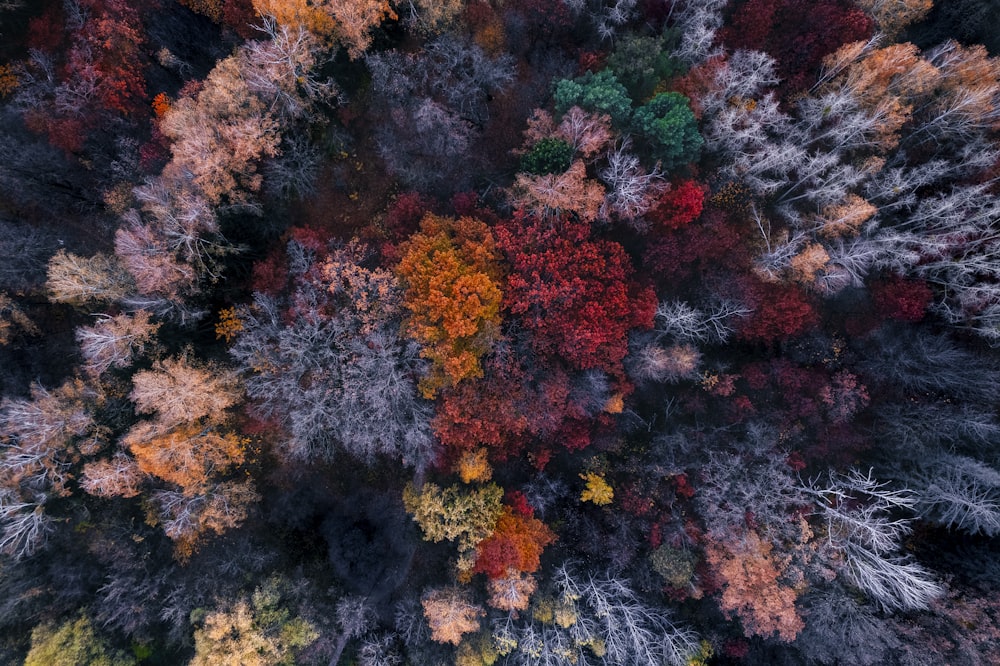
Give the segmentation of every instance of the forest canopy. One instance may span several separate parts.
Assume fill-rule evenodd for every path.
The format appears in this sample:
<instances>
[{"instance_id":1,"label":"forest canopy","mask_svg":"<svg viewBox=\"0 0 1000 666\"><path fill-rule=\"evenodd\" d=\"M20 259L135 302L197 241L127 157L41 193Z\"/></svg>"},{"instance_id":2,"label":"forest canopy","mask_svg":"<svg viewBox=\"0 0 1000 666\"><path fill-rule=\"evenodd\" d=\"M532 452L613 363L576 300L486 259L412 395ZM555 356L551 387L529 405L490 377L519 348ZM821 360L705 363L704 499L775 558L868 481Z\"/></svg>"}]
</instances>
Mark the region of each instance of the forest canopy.
<instances>
[{"instance_id":1,"label":"forest canopy","mask_svg":"<svg viewBox=\"0 0 1000 666\"><path fill-rule=\"evenodd\" d=\"M468 666L930 665L996 663L1000 632L1000 40L987 29L998 3L951 0L0 0L0 664Z\"/></svg>"}]
</instances>

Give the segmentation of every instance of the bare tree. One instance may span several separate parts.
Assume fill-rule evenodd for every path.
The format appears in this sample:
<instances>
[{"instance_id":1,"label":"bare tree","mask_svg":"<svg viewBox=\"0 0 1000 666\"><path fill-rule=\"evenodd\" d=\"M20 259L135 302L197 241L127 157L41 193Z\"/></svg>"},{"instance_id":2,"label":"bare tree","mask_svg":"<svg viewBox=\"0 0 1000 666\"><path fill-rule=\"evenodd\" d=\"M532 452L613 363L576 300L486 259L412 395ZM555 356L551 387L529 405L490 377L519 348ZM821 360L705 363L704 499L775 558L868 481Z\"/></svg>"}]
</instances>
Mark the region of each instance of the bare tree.
<instances>
[{"instance_id":1,"label":"bare tree","mask_svg":"<svg viewBox=\"0 0 1000 666\"><path fill-rule=\"evenodd\" d=\"M93 326L77 328L76 337L85 361L84 368L93 375L101 375L111 367L124 368L130 366L136 354L141 354L156 334L160 324L151 322L149 312L141 310L132 315L122 314L113 316L105 315L98 315L98 322Z\"/></svg>"},{"instance_id":2,"label":"bare tree","mask_svg":"<svg viewBox=\"0 0 1000 666\"><path fill-rule=\"evenodd\" d=\"M34 554L44 546L48 536L53 530L51 518L44 511L42 502L23 501L11 490L0 487L0 552L16 559L23 559Z\"/></svg>"},{"instance_id":3,"label":"bare tree","mask_svg":"<svg viewBox=\"0 0 1000 666\"><path fill-rule=\"evenodd\" d=\"M892 511L912 510L918 505L915 495L907 490L893 490L873 477L871 470L866 474L853 470L845 475L831 475L828 484L813 483L803 487L803 491L814 498L817 514L826 520L828 544L843 557L843 569L853 583L885 610L911 610L926 609L933 600L942 594L943 588L926 569L898 554L902 539L911 529L909 519L893 517Z\"/></svg>"},{"instance_id":4,"label":"bare tree","mask_svg":"<svg viewBox=\"0 0 1000 666\"><path fill-rule=\"evenodd\" d=\"M728 3L724 0L702 0L694 2L685 2L681 4L681 10L675 13L679 33L682 37L678 48L673 55L689 65L696 65L719 53L716 37L716 32L722 27L723 21L722 13Z\"/></svg>"},{"instance_id":5,"label":"bare tree","mask_svg":"<svg viewBox=\"0 0 1000 666\"><path fill-rule=\"evenodd\" d=\"M972 534L981 533L991 537L1000 533L1000 473L994 467L968 457L946 454L927 464L923 464L913 480L917 495L917 506L924 516L950 529L955 529Z\"/></svg>"},{"instance_id":6,"label":"bare tree","mask_svg":"<svg viewBox=\"0 0 1000 666\"><path fill-rule=\"evenodd\" d=\"M648 172L641 166L638 157L629 152L631 141L626 139L608 153L608 164L600 173L600 177L610 188L601 210L602 216L618 219L640 230L645 226L641 218L652 206L658 196L668 188L657 166Z\"/></svg>"},{"instance_id":7,"label":"bare tree","mask_svg":"<svg viewBox=\"0 0 1000 666\"><path fill-rule=\"evenodd\" d=\"M654 321L655 331L678 342L685 342L705 344L718 344L726 341L735 332L732 324L733 318L742 318L750 315L750 310L739 304L729 301L718 301L707 311L694 307L684 301L664 301L658 306Z\"/></svg>"},{"instance_id":8,"label":"bare tree","mask_svg":"<svg viewBox=\"0 0 1000 666\"><path fill-rule=\"evenodd\" d=\"M403 339L391 325L379 327L369 335L361 335L346 317L327 317L316 311L302 312L291 325L283 325L276 302L258 296L254 309L244 312L244 330L230 351L246 369L257 368L246 378L247 394L258 401L259 412L269 417L278 417L289 429L291 436L286 452L291 458L331 457L338 446L369 463L381 454L400 459L405 463L422 469L434 460L434 445L429 426L430 406L417 395L415 381L421 362L416 344Z\"/></svg>"}]
</instances>

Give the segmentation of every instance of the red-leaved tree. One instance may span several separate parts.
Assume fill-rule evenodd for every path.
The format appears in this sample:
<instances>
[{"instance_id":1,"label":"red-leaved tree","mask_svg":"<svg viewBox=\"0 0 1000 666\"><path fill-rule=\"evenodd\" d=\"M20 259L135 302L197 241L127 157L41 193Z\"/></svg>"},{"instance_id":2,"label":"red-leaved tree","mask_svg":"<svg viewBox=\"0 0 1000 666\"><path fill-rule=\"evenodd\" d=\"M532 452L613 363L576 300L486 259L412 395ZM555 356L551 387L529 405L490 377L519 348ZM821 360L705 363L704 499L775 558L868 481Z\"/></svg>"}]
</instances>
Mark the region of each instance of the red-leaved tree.
<instances>
[{"instance_id":1,"label":"red-leaved tree","mask_svg":"<svg viewBox=\"0 0 1000 666\"><path fill-rule=\"evenodd\" d=\"M627 352L627 332L634 328L651 328L657 300L652 289L642 287L632 279L633 271L630 259L619 243L592 237L590 225L566 215L550 221L519 213L496 228L497 245L506 256L511 266L507 281L504 304L533 333L533 343L537 353L560 357L576 369L599 368L613 375L621 375L621 363Z\"/></svg>"},{"instance_id":2,"label":"red-leaved tree","mask_svg":"<svg viewBox=\"0 0 1000 666\"><path fill-rule=\"evenodd\" d=\"M485 573L491 580L508 576L511 570L526 573L532 573L540 567L540 556L545 547L555 540L555 534L541 521L535 518L516 513L507 507L501 515L492 534L477 545L477 555L474 569L475 573Z\"/></svg>"},{"instance_id":3,"label":"red-leaved tree","mask_svg":"<svg viewBox=\"0 0 1000 666\"><path fill-rule=\"evenodd\" d=\"M733 49L741 48L766 51L778 61L778 70L784 90L795 91L807 88L813 83L822 59L845 43L866 39L873 33L874 23L863 11L847 0L821 0L805 3L794 0L749 0L738 7L729 26L722 31L722 40Z\"/></svg>"}]
</instances>

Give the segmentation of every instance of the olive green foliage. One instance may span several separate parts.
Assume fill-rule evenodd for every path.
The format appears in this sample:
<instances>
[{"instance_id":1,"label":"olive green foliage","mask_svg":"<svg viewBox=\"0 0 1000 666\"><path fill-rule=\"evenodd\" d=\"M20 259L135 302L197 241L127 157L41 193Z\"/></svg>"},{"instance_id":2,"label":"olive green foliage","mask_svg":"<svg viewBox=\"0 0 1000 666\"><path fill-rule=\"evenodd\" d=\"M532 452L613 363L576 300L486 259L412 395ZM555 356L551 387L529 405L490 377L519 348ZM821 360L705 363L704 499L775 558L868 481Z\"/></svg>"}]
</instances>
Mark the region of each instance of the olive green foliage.
<instances>
[{"instance_id":1,"label":"olive green foliage","mask_svg":"<svg viewBox=\"0 0 1000 666\"><path fill-rule=\"evenodd\" d=\"M233 664L244 666L275 666L296 664L296 652L312 643L319 635L308 621L292 615L283 596L283 584L280 578L271 578L255 590L249 599L242 598L233 603L207 613L200 611L192 612L192 619L198 627L194 632L196 654L191 666L227 666Z\"/></svg>"},{"instance_id":2,"label":"olive green foliage","mask_svg":"<svg viewBox=\"0 0 1000 666\"><path fill-rule=\"evenodd\" d=\"M559 174L563 173L569 168L574 152L573 147L564 140L549 137L538 141L529 152L522 157L520 165L520 171L536 175Z\"/></svg>"},{"instance_id":3,"label":"olive green foliage","mask_svg":"<svg viewBox=\"0 0 1000 666\"><path fill-rule=\"evenodd\" d=\"M476 545L492 533L503 510L502 501L504 490L499 486L493 483L473 489L453 485L443 489L432 483L425 483L419 491L410 484L404 490L403 499L406 510L420 527L427 541L438 542L443 540L456 541L460 555L457 567L461 571L469 571L474 561L473 553Z\"/></svg>"},{"instance_id":4,"label":"olive green foliage","mask_svg":"<svg viewBox=\"0 0 1000 666\"><path fill-rule=\"evenodd\" d=\"M596 74L589 72L574 80L565 79L559 80L555 85L553 94L557 113L562 114L573 106L578 106L588 111L607 114L612 120L613 125L620 128L627 126L632 113L632 104L626 89L610 70L604 70Z\"/></svg>"},{"instance_id":5,"label":"olive green foliage","mask_svg":"<svg viewBox=\"0 0 1000 666\"><path fill-rule=\"evenodd\" d=\"M661 161L663 169L670 169L696 160L704 142L698 131L697 121L691 109L688 98L676 92L659 93L646 104L636 110L633 119L634 130L644 139L641 143L647 147L652 158Z\"/></svg>"},{"instance_id":6,"label":"olive green foliage","mask_svg":"<svg viewBox=\"0 0 1000 666\"><path fill-rule=\"evenodd\" d=\"M608 66L627 90L633 100L645 100L651 96L659 83L677 74L681 64L668 53L665 36L651 36L629 35L619 41L614 51L608 59Z\"/></svg>"},{"instance_id":7,"label":"olive green foliage","mask_svg":"<svg viewBox=\"0 0 1000 666\"><path fill-rule=\"evenodd\" d=\"M33 630L31 638L31 648L24 662L25 666L132 666L137 662L125 652L111 648L103 638L97 634L88 617L81 615L60 625L42 625Z\"/></svg>"},{"instance_id":8,"label":"olive green foliage","mask_svg":"<svg viewBox=\"0 0 1000 666\"><path fill-rule=\"evenodd\" d=\"M663 544L651 553L650 558L653 569L671 586L675 588L683 588L690 584L695 572L696 557L691 553L683 550L676 549Z\"/></svg>"}]
</instances>

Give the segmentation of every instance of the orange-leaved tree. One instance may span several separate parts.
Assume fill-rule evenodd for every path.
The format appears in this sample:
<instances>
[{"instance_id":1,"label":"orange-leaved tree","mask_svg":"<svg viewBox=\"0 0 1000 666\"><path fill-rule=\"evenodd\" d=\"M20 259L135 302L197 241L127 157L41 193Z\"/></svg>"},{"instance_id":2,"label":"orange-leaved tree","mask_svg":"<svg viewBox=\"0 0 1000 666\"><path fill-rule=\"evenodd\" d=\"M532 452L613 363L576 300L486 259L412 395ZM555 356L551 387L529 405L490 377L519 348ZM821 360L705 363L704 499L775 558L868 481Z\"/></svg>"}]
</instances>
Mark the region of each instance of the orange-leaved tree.
<instances>
[{"instance_id":1,"label":"orange-leaved tree","mask_svg":"<svg viewBox=\"0 0 1000 666\"><path fill-rule=\"evenodd\" d=\"M501 270L493 236L484 222L468 217L456 219L427 214L422 220L420 229L403 247L403 256L396 270L405 285L404 304L410 314L406 326L408 335L423 345L422 356L431 360L432 366L418 387L425 398L433 398L440 388L454 385L464 379L482 376L481 358L490 348L499 330L502 295L500 288Z\"/></svg>"},{"instance_id":2,"label":"orange-leaved tree","mask_svg":"<svg viewBox=\"0 0 1000 666\"><path fill-rule=\"evenodd\" d=\"M463 634L476 631L480 628L480 619L485 613L483 609L471 601L467 591L455 587L429 590L421 598L425 617L432 632L432 640L443 643L459 644Z\"/></svg>"},{"instance_id":3,"label":"orange-leaved tree","mask_svg":"<svg viewBox=\"0 0 1000 666\"><path fill-rule=\"evenodd\" d=\"M187 556L203 533L211 531L219 533L240 523L246 515L247 508L257 497L250 483L225 481L227 473L245 461L247 441L226 429L227 410L240 400L242 393L232 373L210 365L198 365L182 357L158 362L151 369L136 373L133 378L134 388L130 396L140 414L152 414L154 418L135 424L122 439L123 446L134 458L135 469L146 477L158 480L161 488L152 494L165 533L177 542L178 555ZM134 473L120 453L114 468L107 466L87 469L90 491L95 494L134 494L135 482L122 483L118 469L126 471L127 480L133 479ZM111 472L117 478L99 482Z\"/></svg>"},{"instance_id":4,"label":"orange-leaved tree","mask_svg":"<svg viewBox=\"0 0 1000 666\"><path fill-rule=\"evenodd\" d=\"M769 637L776 633L782 641L792 641L805 626L795 607L796 590L780 582L784 568L781 555L773 552L772 543L763 540L751 529L744 534L735 536L722 543L710 542L705 549L706 558L710 567L717 572L724 584L719 606L729 615L738 615L746 635Z\"/></svg>"},{"instance_id":5,"label":"orange-leaved tree","mask_svg":"<svg viewBox=\"0 0 1000 666\"><path fill-rule=\"evenodd\" d=\"M345 47L352 59L361 56L371 43L370 30L383 20L398 18L387 0L252 0L257 13L266 16L273 16L281 25L300 26L321 37L338 39Z\"/></svg>"},{"instance_id":6,"label":"orange-leaved tree","mask_svg":"<svg viewBox=\"0 0 1000 666\"><path fill-rule=\"evenodd\" d=\"M556 536L543 522L533 517L516 513L506 506L492 534L477 545L477 554L475 572L483 572L491 579L504 578L515 572L533 573L540 567L540 556L545 547L555 541Z\"/></svg>"}]
</instances>

